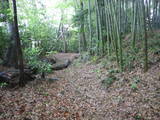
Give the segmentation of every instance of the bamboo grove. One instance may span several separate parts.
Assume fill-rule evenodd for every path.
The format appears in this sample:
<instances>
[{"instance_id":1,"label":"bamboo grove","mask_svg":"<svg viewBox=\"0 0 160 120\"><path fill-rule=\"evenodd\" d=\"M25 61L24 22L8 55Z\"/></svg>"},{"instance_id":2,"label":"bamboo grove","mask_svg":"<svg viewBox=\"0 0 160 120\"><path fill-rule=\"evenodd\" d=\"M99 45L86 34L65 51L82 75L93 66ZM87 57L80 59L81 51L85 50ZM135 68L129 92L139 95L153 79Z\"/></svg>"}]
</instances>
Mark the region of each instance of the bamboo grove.
<instances>
[{"instance_id":1,"label":"bamboo grove","mask_svg":"<svg viewBox=\"0 0 160 120\"><path fill-rule=\"evenodd\" d=\"M160 28L160 0L75 0L75 6L76 14L74 18L75 23L78 23L80 39L80 43L79 47L80 51L84 51L88 50L92 54L103 56L110 56L115 55L117 63L121 70L123 70L124 64L124 56L125 52L124 49L126 45L130 47L135 52L139 43L140 45L139 47L143 48L144 71L147 71L148 67L148 47L147 32L155 30ZM131 35L131 41L124 40L125 36L129 34Z\"/></svg>"}]
</instances>

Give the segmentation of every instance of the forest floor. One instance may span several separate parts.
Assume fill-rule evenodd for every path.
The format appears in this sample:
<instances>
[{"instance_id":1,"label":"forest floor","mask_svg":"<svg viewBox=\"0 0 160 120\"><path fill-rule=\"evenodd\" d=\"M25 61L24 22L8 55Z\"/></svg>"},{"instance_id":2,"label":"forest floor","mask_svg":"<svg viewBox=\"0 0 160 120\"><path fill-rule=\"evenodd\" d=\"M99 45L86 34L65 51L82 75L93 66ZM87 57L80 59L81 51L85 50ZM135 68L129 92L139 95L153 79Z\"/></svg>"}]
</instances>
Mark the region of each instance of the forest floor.
<instances>
[{"instance_id":1,"label":"forest floor","mask_svg":"<svg viewBox=\"0 0 160 120\"><path fill-rule=\"evenodd\" d=\"M115 75L117 79L113 84L106 88L101 82L108 77L108 73L106 69L102 68L100 64L90 63L92 62L84 63L75 63L70 66L66 69L58 71L55 71L51 74L46 77L51 78L58 78L59 80L54 82L45 80L36 80L29 83L23 88L13 89L1 89L0 96L0 120L160 120L160 62L152 66L147 73L143 73L143 72L139 67L131 72L116 73ZM133 84L135 79L138 80L136 89L133 89ZM72 54L68 54L65 58L71 58ZM62 54L58 56L64 57Z\"/></svg>"}]
</instances>

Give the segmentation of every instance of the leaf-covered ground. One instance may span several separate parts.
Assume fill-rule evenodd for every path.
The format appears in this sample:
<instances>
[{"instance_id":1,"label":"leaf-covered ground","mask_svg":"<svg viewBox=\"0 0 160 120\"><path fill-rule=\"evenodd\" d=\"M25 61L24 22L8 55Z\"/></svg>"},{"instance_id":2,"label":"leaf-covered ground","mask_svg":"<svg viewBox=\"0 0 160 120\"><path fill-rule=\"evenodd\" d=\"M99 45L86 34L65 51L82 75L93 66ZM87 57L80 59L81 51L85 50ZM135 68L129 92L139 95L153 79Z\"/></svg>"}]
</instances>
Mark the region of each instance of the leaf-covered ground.
<instances>
[{"instance_id":1,"label":"leaf-covered ground","mask_svg":"<svg viewBox=\"0 0 160 120\"><path fill-rule=\"evenodd\" d=\"M59 78L59 80L54 82L46 80L36 80L27 84L25 88L13 89L1 89L0 96L0 120L160 120L160 63L155 64L157 65L153 65L147 73L143 73L141 69L137 69L131 72L129 72L114 74L116 76L117 80L112 84L108 87L102 84L102 80L108 77L108 72L104 69L98 64L79 64L73 65L66 69L60 71L56 71L48 76L50 78ZM138 81L135 86L133 82ZM132 89L135 87L136 89Z\"/></svg>"}]
</instances>

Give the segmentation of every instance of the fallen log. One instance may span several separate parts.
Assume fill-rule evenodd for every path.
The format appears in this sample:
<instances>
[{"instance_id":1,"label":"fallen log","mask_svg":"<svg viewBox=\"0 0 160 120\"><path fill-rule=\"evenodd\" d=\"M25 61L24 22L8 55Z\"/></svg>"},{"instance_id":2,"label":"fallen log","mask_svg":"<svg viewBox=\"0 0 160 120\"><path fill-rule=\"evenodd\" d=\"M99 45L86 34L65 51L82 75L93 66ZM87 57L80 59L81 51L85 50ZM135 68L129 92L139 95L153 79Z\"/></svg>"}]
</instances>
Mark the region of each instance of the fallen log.
<instances>
[{"instance_id":1,"label":"fallen log","mask_svg":"<svg viewBox=\"0 0 160 120\"><path fill-rule=\"evenodd\" d=\"M42 58L41 61L51 64L55 64L57 61L58 60L54 57L52 58L46 57L48 58Z\"/></svg>"},{"instance_id":2,"label":"fallen log","mask_svg":"<svg viewBox=\"0 0 160 120\"><path fill-rule=\"evenodd\" d=\"M9 87L13 87L12 88L18 85L19 85L19 79L20 75L18 73L17 76L13 77L15 78L10 79L9 83ZM24 83L27 84L29 82L34 80L35 78L35 77L27 73L24 73Z\"/></svg>"},{"instance_id":3,"label":"fallen log","mask_svg":"<svg viewBox=\"0 0 160 120\"><path fill-rule=\"evenodd\" d=\"M3 82L8 83L11 78L10 77L7 73L3 72L0 72L0 83L5 83Z\"/></svg>"},{"instance_id":4,"label":"fallen log","mask_svg":"<svg viewBox=\"0 0 160 120\"><path fill-rule=\"evenodd\" d=\"M0 72L0 83L6 83L9 85L7 86L14 87L16 86L19 85L19 79L20 75L19 74L19 70L15 69L10 70L5 72ZM24 82L25 84L30 81L34 80L35 78L30 70L24 70L24 79L25 81Z\"/></svg>"},{"instance_id":5,"label":"fallen log","mask_svg":"<svg viewBox=\"0 0 160 120\"><path fill-rule=\"evenodd\" d=\"M69 60L66 60L58 62L57 63L53 65L52 70L61 70L67 68L71 63L71 61Z\"/></svg>"},{"instance_id":6,"label":"fallen log","mask_svg":"<svg viewBox=\"0 0 160 120\"><path fill-rule=\"evenodd\" d=\"M19 69L12 69L5 72L8 74L10 74L10 77L13 78L19 75L20 72ZM24 69L24 71L26 74L33 75L34 73L35 72L31 69Z\"/></svg>"}]
</instances>

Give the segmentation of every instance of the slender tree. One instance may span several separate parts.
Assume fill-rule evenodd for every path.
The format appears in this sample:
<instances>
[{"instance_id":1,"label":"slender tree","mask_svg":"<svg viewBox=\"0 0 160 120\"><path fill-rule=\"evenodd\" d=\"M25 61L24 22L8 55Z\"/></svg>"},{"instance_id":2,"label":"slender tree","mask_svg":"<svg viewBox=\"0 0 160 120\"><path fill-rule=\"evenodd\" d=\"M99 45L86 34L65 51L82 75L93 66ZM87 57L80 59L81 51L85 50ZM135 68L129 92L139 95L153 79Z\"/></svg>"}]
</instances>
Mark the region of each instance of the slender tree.
<instances>
[{"instance_id":1,"label":"slender tree","mask_svg":"<svg viewBox=\"0 0 160 120\"><path fill-rule=\"evenodd\" d=\"M85 32L85 19L83 11L84 13L84 4L83 0L80 0L80 9L82 13L82 15L80 21L80 42L81 40L80 44L83 45L81 47L83 50L84 51L88 50L87 49L87 44Z\"/></svg>"},{"instance_id":2,"label":"slender tree","mask_svg":"<svg viewBox=\"0 0 160 120\"><path fill-rule=\"evenodd\" d=\"M19 35L18 21L17 18L17 11L16 0L12 0L13 2L14 19L15 31L15 35L17 47L17 49L19 64L20 75L19 84L20 86L24 86L24 81L25 83L24 78L24 68L23 59L23 55L21 47L21 43Z\"/></svg>"},{"instance_id":3,"label":"slender tree","mask_svg":"<svg viewBox=\"0 0 160 120\"><path fill-rule=\"evenodd\" d=\"M88 0L88 16L89 30L89 34L90 46L90 50L91 54L93 54L92 47L92 41L93 43L92 39L92 35L93 37L92 32L92 20L91 16L92 18L91 13L91 0Z\"/></svg>"},{"instance_id":4,"label":"slender tree","mask_svg":"<svg viewBox=\"0 0 160 120\"><path fill-rule=\"evenodd\" d=\"M15 30L13 20L9 18L8 14L10 13L6 12L10 9L9 2L9 0L1 0L0 3L4 12L3 17L4 15L4 21L7 22L7 23L9 27L9 45L7 49L7 52L6 52L3 65L6 66L11 66L16 68L18 67L17 56L16 48L17 48L16 44L15 35Z\"/></svg>"},{"instance_id":5,"label":"slender tree","mask_svg":"<svg viewBox=\"0 0 160 120\"><path fill-rule=\"evenodd\" d=\"M84 19L84 14L79 14L81 19L80 18L79 22L84 24L83 28L88 31L85 32L90 34L86 35L86 41L90 46L88 50L90 51L92 48L96 48L95 51L96 55L106 55L109 57L114 55L116 58L117 63L119 67L120 67L122 71L125 64L127 63L123 62L128 59L123 55L129 54L128 53L127 49L123 50L123 47L127 46L127 48L133 48L133 55L136 50L140 49L139 43L143 40L144 40L145 64L145 69L148 69L148 48L147 31L152 30L152 31L155 29L160 28L160 1L158 0L95 0L93 1L89 0L87 1L83 0L79 0L79 7L81 4L81 12L82 10L82 5L83 7L83 11L87 10L88 12L88 22L84 21L87 19L83 20L82 19L83 17ZM126 35L127 35L129 39L122 40L124 39ZM81 44L81 48L83 46L82 42ZM86 29L87 26L90 29ZM88 5L87 9L85 6L87 6ZM109 54L104 54L107 53Z\"/></svg>"},{"instance_id":6,"label":"slender tree","mask_svg":"<svg viewBox=\"0 0 160 120\"><path fill-rule=\"evenodd\" d=\"M146 18L145 9L144 0L141 1L142 6L143 18L143 22L144 36L144 56L145 54L144 63L144 71L147 72L148 68L148 42L147 35L147 31L146 27L147 29L146 24Z\"/></svg>"}]
</instances>

